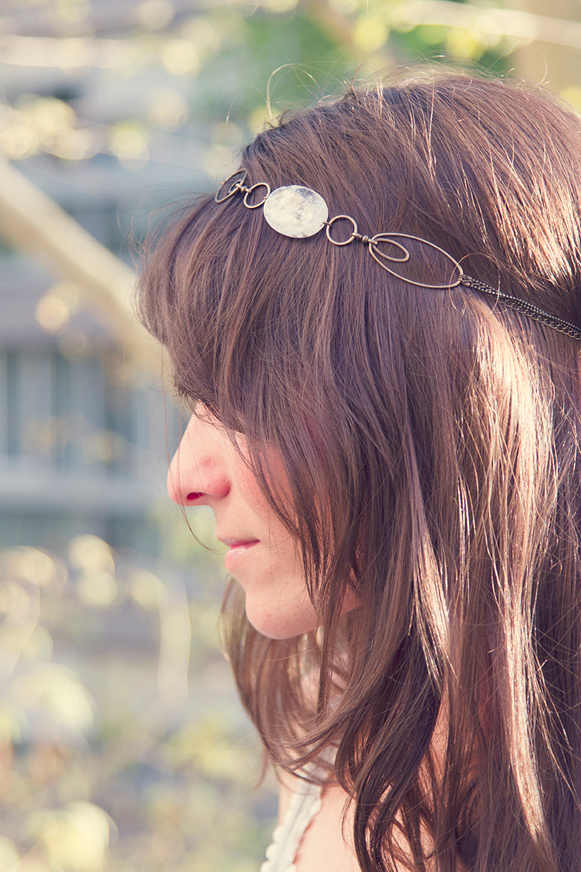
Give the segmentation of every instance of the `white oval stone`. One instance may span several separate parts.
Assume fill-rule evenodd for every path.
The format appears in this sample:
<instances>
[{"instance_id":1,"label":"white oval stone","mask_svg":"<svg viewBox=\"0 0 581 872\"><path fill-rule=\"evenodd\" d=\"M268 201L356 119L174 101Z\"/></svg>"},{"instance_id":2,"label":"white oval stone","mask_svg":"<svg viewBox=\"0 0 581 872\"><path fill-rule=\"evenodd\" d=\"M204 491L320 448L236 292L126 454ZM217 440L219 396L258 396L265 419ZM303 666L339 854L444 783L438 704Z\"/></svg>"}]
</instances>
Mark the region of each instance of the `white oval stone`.
<instances>
[{"instance_id":1,"label":"white oval stone","mask_svg":"<svg viewBox=\"0 0 581 872\"><path fill-rule=\"evenodd\" d=\"M293 238L306 238L318 233L323 227L328 217L328 207L322 196L316 192L303 186L292 185L275 189L266 200L263 208L264 216L268 224L277 232Z\"/></svg>"}]
</instances>

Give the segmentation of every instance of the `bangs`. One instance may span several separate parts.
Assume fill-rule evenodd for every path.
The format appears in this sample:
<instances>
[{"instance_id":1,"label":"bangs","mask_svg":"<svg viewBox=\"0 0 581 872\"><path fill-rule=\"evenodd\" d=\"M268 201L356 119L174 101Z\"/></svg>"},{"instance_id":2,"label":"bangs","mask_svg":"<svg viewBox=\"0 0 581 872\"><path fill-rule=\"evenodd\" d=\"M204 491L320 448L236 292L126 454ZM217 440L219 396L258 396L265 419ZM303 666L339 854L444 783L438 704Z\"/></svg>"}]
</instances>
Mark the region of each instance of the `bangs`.
<instances>
[{"instance_id":1,"label":"bangs","mask_svg":"<svg viewBox=\"0 0 581 872\"><path fill-rule=\"evenodd\" d=\"M348 493L354 480L351 464L361 469L362 459L352 457L351 432L357 424L352 410L346 409L345 392L356 388L345 352L356 344L365 344L366 293L352 293L353 288L364 289L368 255L362 247L348 252L328 244L324 232L308 239L286 238L269 227L260 210L250 210L236 197L220 205L206 197L164 233L145 265L140 290L140 313L143 323L169 350L177 393L193 409L199 402L233 436L243 432L248 449L247 460L277 515L301 545L307 585L311 590L331 573L331 565L342 561L342 572L348 579L354 559L356 528L351 515L364 511L349 499L329 517L331 492ZM330 542L344 541L344 548L333 549Z\"/></svg>"},{"instance_id":2,"label":"bangs","mask_svg":"<svg viewBox=\"0 0 581 872\"><path fill-rule=\"evenodd\" d=\"M271 440L285 417L284 429L288 429L289 409L295 416L303 405L306 416L315 399L307 387L322 344L331 342L332 325L338 323L335 310L347 277L338 275L334 251L322 233L311 239L286 238L269 227L260 210L249 210L236 198L218 205L209 196L175 222L146 260L140 289L139 314L147 329L167 347L172 361L176 391L191 407L200 402L228 428ZM352 259L340 251L343 269Z\"/></svg>"}]
</instances>

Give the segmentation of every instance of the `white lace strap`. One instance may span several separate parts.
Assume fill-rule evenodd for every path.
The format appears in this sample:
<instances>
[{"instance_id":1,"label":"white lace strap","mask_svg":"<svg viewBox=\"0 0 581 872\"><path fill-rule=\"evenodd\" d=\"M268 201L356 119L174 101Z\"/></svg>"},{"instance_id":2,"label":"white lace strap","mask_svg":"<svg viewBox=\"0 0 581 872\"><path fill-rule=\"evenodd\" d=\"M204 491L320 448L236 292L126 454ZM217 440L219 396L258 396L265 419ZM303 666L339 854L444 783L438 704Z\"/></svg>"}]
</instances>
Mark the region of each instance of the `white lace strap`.
<instances>
[{"instance_id":1,"label":"white lace strap","mask_svg":"<svg viewBox=\"0 0 581 872\"><path fill-rule=\"evenodd\" d=\"M321 808L321 800L322 790L321 786L304 781L300 781L292 797L282 825L278 826L273 833L273 840L266 852L267 860L262 864L260 872L295 872L295 858L305 832L312 819Z\"/></svg>"}]
</instances>

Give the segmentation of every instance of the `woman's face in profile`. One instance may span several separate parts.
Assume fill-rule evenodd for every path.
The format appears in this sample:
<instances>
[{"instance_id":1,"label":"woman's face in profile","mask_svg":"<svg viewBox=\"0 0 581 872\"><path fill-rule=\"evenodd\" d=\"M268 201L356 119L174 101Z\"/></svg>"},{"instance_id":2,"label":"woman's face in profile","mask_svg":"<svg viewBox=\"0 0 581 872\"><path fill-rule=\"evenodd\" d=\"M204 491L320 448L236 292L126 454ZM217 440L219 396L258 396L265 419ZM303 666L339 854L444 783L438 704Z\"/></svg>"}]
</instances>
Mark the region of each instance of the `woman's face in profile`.
<instances>
[{"instance_id":1,"label":"woman's face in profile","mask_svg":"<svg viewBox=\"0 0 581 872\"><path fill-rule=\"evenodd\" d=\"M187 506L208 505L215 515L215 536L229 548L225 556L225 568L244 588L246 596L246 612L249 620L258 631L271 638L288 638L314 629L319 622L307 592L300 552L296 542L281 522L261 491L256 478L246 462L244 438L240 437L236 446L216 420L203 413L192 417L170 466L168 477L168 493L175 503ZM284 481L276 481L277 487L284 489Z\"/></svg>"}]
</instances>

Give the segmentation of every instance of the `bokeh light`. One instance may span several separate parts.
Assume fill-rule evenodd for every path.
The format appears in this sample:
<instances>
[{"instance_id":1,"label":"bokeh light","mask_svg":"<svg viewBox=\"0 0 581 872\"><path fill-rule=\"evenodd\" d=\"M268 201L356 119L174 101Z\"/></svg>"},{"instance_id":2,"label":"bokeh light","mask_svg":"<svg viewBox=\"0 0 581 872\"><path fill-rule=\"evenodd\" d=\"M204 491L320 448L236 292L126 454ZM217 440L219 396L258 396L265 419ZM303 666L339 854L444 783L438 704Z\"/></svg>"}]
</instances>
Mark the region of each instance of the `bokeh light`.
<instances>
[{"instance_id":1,"label":"bokeh light","mask_svg":"<svg viewBox=\"0 0 581 872\"><path fill-rule=\"evenodd\" d=\"M69 560L74 568L88 574L99 572L114 572L114 560L111 548L103 539L94 535L86 534L78 536L71 540L69 547Z\"/></svg>"}]
</instances>

